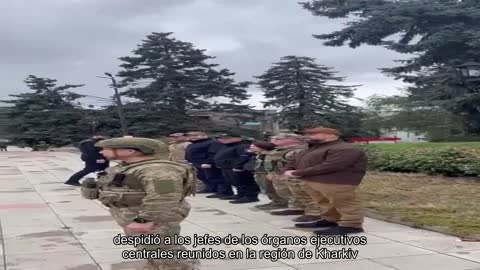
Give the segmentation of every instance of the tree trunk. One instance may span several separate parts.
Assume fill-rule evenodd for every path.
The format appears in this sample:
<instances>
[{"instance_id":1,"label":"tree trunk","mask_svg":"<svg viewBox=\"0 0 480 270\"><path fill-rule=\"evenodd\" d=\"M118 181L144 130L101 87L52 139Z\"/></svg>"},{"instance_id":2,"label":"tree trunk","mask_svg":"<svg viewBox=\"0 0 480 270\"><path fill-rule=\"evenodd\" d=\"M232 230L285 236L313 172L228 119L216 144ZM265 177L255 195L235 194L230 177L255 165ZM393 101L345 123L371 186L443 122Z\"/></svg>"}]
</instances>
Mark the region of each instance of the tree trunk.
<instances>
[{"instance_id":1,"label":"tree trunk","mask_svg":"<svg viewBox=\"0 0 480 270\"><path fill-rule=\"evenodd\" d=\"M297 114L298 119L296 120L297 124L297 129L303 129L303 121L305 117L307 104L306 103L306 94L303 86L301 82L300 81L300 66L298 62L296 62L297 66L296 65L295 78L295 82L298 88L298 92L297 97L299 101L298 113Z\"/></svg>"}]
</instances>

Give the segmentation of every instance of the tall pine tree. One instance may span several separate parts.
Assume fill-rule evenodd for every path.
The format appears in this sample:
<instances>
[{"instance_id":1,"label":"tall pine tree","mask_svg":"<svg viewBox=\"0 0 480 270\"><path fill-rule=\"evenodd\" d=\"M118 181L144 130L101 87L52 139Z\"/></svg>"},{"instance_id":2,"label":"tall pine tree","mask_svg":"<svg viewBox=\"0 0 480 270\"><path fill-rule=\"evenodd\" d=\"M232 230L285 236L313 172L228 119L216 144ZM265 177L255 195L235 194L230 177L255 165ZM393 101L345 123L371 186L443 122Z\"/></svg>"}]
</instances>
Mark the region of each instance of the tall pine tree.
<instances>
[{"instance_id":1,"label":"tall pine tree","mask_svg":"<svg viewBox=\"0 0 480 270\"><path fill-rule=\"evenodd\" d=\"M259 86L263 89L265 98L270 99L264 103L266 107L272 107L280 109L279 118L289 128L295 130L302 130L309 127L320 126L326 126L339 128L343 129L350 128L349 134L355 133L354 129L360 124L358 120L361 115L357 108L348 104L346 100L353 97L354 86L339 85L338 83L343 82L344 78L336 76L332 68L323 66L316 63L314 58L294 56L285 56L260 76L257 76Z\"/></svg>"},{"instance_id":2,"label":"tall pine tree","mask_svg":"<svg viewBox=\"0 0 480 270\"><path fill-rule=\"evenodd\" d=\"M470 62L480 62L480 2L476 0L405 0L401 1L381 0L312 0L300 4L315 16L322 16L333 19L341 18L349 20L343 29L315 36L329 46L340 46L347 45L354 48L364 45L381 46L402 54L408 54L411 58L399 61L397 67L381 69L387 74L414 85L408 89L409 102L423 102L422 108L428 106L435 110L446 110L451 113L463 115L466 131L480 133L480 92L478 83L463 82L456 70L456 66Z\"/></svg>"},{"instance_id":3,"label":"tall pine tree","mask_svg":"<svg viewBox=\"0 0 480 270\"><path fill-rule=\"evenodd\" d=\"M133 52L134 56L120 57L122 70L117 75L123 78L122 85L128 88L123 94L131 98L135 98L141 102L153 106L157 105L163 109L173 110L177 115L186 115L189 109L205 109L211 104L209 99L222 97L227 98L233 103L239 103L249 97L245 89L250 85L247 81L238 83L231 77L235 74L226 69L216 69L217 65L209 62L215 58L205 54L205 50L196 49L193 44L175 39L171 33L155 33L148 34L145 40Z\"/></svg>"},{"instance_id":4,"label":"tall pine tree","mask_svg":"<svg viewBox=\"0 0 480 270\"><path fill-rule=\"evenodd\" d=\"M42 78L31 75L26 78L25 83L33 92L14 95L9 95L14 99L2 101L11 105L8 112L10 120L8 129L12 136L12 142L32 147L43 141L47 144L57 146L61 146L84 139L89 134L88 127L80 125L82 118L82 113L83 109L75 105L74 101L82 97L82 96L67 90L80 87L84 85L74 85L70 84L58 86L56 79Z\"/></svg>"}]
</instances>

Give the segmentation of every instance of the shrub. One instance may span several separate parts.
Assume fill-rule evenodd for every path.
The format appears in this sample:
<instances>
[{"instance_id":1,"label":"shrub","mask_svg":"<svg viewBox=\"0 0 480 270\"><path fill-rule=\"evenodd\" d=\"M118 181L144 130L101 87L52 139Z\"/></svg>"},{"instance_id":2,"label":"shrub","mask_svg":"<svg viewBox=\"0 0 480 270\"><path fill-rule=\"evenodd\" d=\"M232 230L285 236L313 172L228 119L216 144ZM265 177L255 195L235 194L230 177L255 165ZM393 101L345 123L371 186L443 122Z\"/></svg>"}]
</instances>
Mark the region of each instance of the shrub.
<instances>
[{"instance_id":1,"label":"shrub","mask_svg":"<svg viewBox=\"0 0 480 270\"><path fill-rule=\"evenodd\" d=\"M372 145L362 145L361 147L367 154L369 158L369 169L374 170L389 172L416 173L423 173L431 175L458 176L480 176L480 149L463 147L462 148L456 147L428 148L411 149L404 151L399 151L395 152L383 150Z\"/></svg>"}]
</instances>

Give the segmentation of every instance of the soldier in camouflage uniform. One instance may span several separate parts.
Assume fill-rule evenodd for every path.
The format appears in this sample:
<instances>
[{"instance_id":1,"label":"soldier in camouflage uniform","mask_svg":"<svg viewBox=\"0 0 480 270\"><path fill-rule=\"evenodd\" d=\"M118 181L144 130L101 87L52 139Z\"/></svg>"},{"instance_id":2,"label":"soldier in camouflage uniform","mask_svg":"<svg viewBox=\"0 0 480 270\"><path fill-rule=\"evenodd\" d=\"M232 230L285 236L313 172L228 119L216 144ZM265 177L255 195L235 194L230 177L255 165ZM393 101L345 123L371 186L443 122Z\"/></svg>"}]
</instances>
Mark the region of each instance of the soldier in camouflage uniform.
<instances>
[{"instance_id":1,"label":"soldier in camouflage uniform","mask_svg":"<svg viewBox=\"0 0 480 270\"><path fill-rule=\"evenodd\" d=\"M171 142L169 146L169 160L172 161L185 164L189 163L185 160L185 151L187 147L192 143L188 141L188 136L185 135L187 134L181 133L176 133L169 135Z\"/></svg>"},{"instance_id":2,"label":"soldier in camouflage uniform","mask_svg":"<svg viewBox=\"0 0 480 270\"><path fill-rule=\"evenodd\" d=\"M263 190L265 194L271 201L270 203L254 206L257 208L263 210L270 210L287 208L288 206L287 199L279 196L276 191L273 185L272 181L268 180L267 176L269 172L266 169L265 160L266 156L269 152L274 150L275 146L272 142L254 141L248 151L257 154L252 160L256 162L254 166L255 179L257 183Z\"/></svg>"},{"instance_id":3,"label":"soldier in camouflage uniform","mask_svg":"<svg viewBox=\"0 0 480 270\"><path fill-rule=\"evenodd\" d=\"M191 136L185 133L175 133L168 136L171 141L168 148L169 148L168 159L170 161L176 162L184 164L189 164L185 156L187 147L193 143L189 140ZM206 186L203 181L201 181L200 177L197 177L197 192L199 192L206 189Z\"/></svg>"},{"instance_id":4,"label":"soldier in camouflage uniform","mask_svg":"<svg viewBox=\"0 0 480 270\"><path fill-rule=\"evenodd\" d=\"M296 134L284 133L271 137L271 141L277 146L274 151L268 152L266 159L270 173L267 175L268 179L272 181L274 187L278 195L288 200L288 209L284 210L272 211L271 215L302 215L292 220L296 222L311 222L321 219L321 215L322 211L304 189L307 188L302 182L296 179L286 177L283 173L282 169L289 161L293 159L296 154L307 149L307 145L304 144L302 136Z\"/></svg>"},{"instance_id":5,"label":"soldier in camouflage uniform","mask_svg":"<svg viewBox=\"0 0 480 270\"><path fill-rule=\"evenodd\" d=\"M109 208L110 212L115 220L124 230L127 236L135 236L151 234L172 237L180 233L180 222L186 218L190 211L190 206L185 197L194 193L195 179L189 167L181 164L155 158L156 154L168 152L166 144L160 144L158 140L143 138L116 138L98 142L96 146L103 148L102 153L107 159L121 161L119 165L107 169L98 181L98 199ZM188 270L197 269L198 261L194 260L172 259L149 259L144 267L138 269L147 270ZM149 245L147 246L137 246L137 250L185 250L182 245ZM82 195L86 189L86 183L82 188Z\"/></svg>"}]
</instances>

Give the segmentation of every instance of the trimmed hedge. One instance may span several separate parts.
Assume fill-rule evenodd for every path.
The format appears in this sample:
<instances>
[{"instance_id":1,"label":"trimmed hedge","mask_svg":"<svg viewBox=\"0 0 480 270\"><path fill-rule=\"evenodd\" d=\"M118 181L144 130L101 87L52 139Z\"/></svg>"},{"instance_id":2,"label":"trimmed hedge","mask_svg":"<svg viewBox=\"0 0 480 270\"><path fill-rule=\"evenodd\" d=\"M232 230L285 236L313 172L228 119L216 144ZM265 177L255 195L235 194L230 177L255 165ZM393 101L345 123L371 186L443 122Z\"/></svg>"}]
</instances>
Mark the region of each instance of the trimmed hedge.
<instances>
[{"instance_id":1,"label":"trimmed hedge","mask_svg":"<svg viewBox=\"0 0 480 270\"><path fill-rule=\"evenodd\" d=\"M480 149L465 147L418 148L395 152L383 150L375 145L359 145L367 154L369 158L369 166L371 170L390 172L413 173L422 173L432 175L440 175L453 177L462 176L480 176Z\"/></svg>"}]
</instances>

